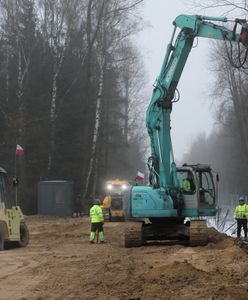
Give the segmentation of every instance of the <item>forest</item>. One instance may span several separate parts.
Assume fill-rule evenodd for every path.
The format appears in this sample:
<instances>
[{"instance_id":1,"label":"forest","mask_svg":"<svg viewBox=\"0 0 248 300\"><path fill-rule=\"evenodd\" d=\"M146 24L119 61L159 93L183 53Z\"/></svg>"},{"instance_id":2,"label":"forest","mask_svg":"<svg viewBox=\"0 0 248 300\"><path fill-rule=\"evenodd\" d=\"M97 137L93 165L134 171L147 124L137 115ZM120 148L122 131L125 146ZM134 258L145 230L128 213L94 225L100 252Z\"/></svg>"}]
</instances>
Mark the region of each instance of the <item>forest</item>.
<instances>
[{"instance_id":1,"label":"forest","mask_svg":"<svg viewBox=\"0 0 248 300\"><path fill-rule=\"evenodd\" d=\"M143 126L143 116L141 103L142 95L140 88L145 80L139 55L133 37L141 30L142 22L139 12L142 4L141 0L0 0L0 98L1 146L0 159L2 167L6 169L9 175L18 177L18 201L25 213L35 213L37 209L37 183L41 180L68 180L74 182L75 195L79 194L85 199L100 193L105 180L114 177L121 177L131 180L135 177L138 168L144 165L143 159L142 134L138 129ZM24 149L24 155L15 155L17 143Z\"/></svg>"}]
</instances>

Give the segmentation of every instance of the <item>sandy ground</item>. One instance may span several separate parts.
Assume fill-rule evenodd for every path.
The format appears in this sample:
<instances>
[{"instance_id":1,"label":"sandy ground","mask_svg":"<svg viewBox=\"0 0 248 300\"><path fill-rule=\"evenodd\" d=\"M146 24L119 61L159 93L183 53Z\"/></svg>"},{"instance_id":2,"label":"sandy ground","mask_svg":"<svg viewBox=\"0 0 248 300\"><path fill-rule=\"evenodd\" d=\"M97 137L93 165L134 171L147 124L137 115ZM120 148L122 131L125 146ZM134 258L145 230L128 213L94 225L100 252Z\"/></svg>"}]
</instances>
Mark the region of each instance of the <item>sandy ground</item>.
<instances>
[{"instance_id":1,"label":"sandy ground","mask_svg":"<svg viewBox=\"0 0 248 300\"><path fill-rule=\"evenodd\" d=\"M180 245L156 245L127 249L123 247L123 230L126 223L105 223L106 238L109 243L92 245L88 241L88 235L90 227L88 218L78 219L56 218L37 216L31 216L26 219L30 232L30 245L26 248L11 249L0 252L0 299L25 299L99 299L138 300L163 299L176 300L185 299L198 300L202 299L215 300L248 300L248 255L234 243L234 239L212 232L212 242L204 247L188 247Z\"/></svg>"}]
</instances>

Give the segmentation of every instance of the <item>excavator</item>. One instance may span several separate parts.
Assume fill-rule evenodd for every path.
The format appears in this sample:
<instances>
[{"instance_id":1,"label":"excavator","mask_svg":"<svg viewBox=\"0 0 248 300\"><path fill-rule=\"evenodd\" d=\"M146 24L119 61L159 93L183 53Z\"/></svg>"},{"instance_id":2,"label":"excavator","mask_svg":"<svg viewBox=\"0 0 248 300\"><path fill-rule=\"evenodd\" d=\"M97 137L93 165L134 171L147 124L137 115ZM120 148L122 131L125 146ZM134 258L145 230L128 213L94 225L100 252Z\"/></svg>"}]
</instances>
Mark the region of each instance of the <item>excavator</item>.
<instances>
[{"instance_id":1,"label":"excavator","mask_svg":"<svg viewBox=\"0 0 248 300\"><path fill-rule=\"evenodd\" d=\"M19 206L11 201L10 189L10 185L7 177L7 173L4 169L0 167L0 251L5 249L7 245L7 247L13 245L21 247L26 247L29 242L29 231L24 219L24 216ZM13 185L16 186L18 182L16 179L13 179Z\"/></svg>"},{"instance_id":2,"label":"excavator","mask_svg":"<svg viewBox=\"0 0 248 300\"><path fill-rule=\"evenodd\" d=\"M215 216L216 213L218 174L214 174L210 165L197 164L191 165L185 164L178 168L175 163L170 132L171 128L171 114L173 104L179 100L177 86L190 52L194 45L194 40L199 37L220 40L226 43L227 51L234 43L246 53L243 57L247 57L248 39L248 28L247 21L242 19L235 19L232 30L220 24L230 21L225 17L217 17L193 15L179 15L173 23L174 27L173 33L167 48L161 70L154 86L152 97L146 113L146 125L150 139L151 149L151 155L148 160L149 176L149 186L133 186L124 197L124 207L126 222L124 238L125 247L138 247L151 241L157 241L174 240L183 241L191 246L205 246L208 242L208 230L205 217ZM181 30L175 39L177 29ZM241 53L239 59L241 62Z\"/></svg>"}]
</instances>

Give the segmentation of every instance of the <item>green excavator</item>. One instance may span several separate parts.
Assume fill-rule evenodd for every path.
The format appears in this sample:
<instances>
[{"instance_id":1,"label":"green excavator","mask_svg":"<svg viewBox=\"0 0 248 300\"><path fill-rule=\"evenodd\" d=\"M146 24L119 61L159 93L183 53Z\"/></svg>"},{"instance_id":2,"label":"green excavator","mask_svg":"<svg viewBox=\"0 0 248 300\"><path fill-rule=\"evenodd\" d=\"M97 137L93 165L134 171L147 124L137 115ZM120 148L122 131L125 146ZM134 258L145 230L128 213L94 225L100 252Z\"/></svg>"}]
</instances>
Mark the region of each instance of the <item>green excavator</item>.
<instances>
[{"instance_id":1,"label":"green excavator","mask_svg":"<svg viewBox=\"0 0 248 300\"><path fill-rule=\"evenodd\" d=\"M149 174L149 186L134 186L125 196L124 203L125 217L127 221L125 232L125 247L138 247L149 241L160 240L183 240L193 246L204 245L208 244L208 230L206 224L206 217L215 216L217 195L216 190L218 175L214 176L210 165L197 164L177 167L174 160L170 131L172 106L178 100L177 86L195 39L199 37L220 40L227 44L227 49L231 49L234 43L238 46L240 53L244 52L244 57L247 58L248 36L248 28L246 20L239 19L233 20L233 29L228 28L220 24L230 21L224 17L216 17L192 15L179 15L173 23L174 28L171 40L167 47L167 49L160 73L155 83L152 98L146 113L146 123L151 145L151 155L148 160ZM179 27L179 33L175 40L176 32ZM240 57L240 68L243 63Z\"/></svg>"}]
</instances>

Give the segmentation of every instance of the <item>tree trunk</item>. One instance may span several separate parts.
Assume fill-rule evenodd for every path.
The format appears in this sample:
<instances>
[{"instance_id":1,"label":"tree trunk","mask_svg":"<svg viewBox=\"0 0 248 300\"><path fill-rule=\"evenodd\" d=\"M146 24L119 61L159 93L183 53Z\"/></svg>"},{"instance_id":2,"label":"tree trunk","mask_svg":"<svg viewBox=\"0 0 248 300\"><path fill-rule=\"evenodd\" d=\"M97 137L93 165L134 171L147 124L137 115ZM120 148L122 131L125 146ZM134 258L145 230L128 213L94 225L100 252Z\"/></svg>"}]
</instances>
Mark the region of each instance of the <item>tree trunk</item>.
<instances>
[{"instance_id":1,"label":"tree trunk","mask_svg":"<svg viewBox=\"0 0 248 300\"><path fill-rule=\"evenodd\" d=\"M94 162L96 162L96 155L97 145L99 133L101 116L102 103L103 83L104 75L105 57L103 57L103 62L100 67L99 81L98 88L98 92L96 106L95 118L95 122L93 134L92 146L90 154L90 158L88 171L86 177L83 199L85 199L87 194L88 194L90 179L91 178L94 167ZM93 186L96 186L96 182L93 182ZM96 174L94 178L96 180L97 176ZM95 172L97 172L96 168L95 167Z\"/></svg>"},{"instance_id":2,"label":"tree trunk","mask_svg":"<svg viewBox=\"0 0 248 300\"><path fill-rule=\"evenodd\" d=\"M51 10L50 31L52 47L54 53L53 54L54 63L53 67L52 86L52 90L50 106L50 116L49 114L50 122L50 126L49 149L48 155L47 174L47 178L51 177L53 161L55 153L56 137L56 130L57 108L58 82L58 78L61 71L62 66L65 56L66 51L68 46L69 38L69 27L68 29L69 24L67 24L66 32L64 34L64 30L63 26L65 26L64 21L64 16L65 12L63 11L60 17L59 24L55 24L58 20L55 21L55 15L57 7L53 6ZM47 10L47 5L44 6L45 11L44 15L48 15ZM46 19L44 23L47 28L48 25Z\"/></svg>"},{"instance_id":3,"label":"tree trunk","mask_svg":"<svg viewBox=\"0 0 248 300\"><path fill-rule=\"evenodd\" d=\"M58 71L57 69L54 73L53 77L52 88L52 95L50 109L50 125L51 127L50 132L50 136L49 141L50 139L50 144L48 156L48 163L47 172L48 178L50 177L51 173L52 163L55 150L55 140L56 120L56 111L57 87L57 83Z\"/></svg>"},{"instance_id":4,"label":"tree trunk","mask_svg":"<svg viewBox=\"0 0 248 300\"><path fill-rule=\"evenodd\" d=\"M124 106L124 136L126 144L128 143L128 122L129 116L128 112L129 104L129 79L127 76L125 79L124 85L125 83L125 89Z\"/></svg>"},{"instance_id":5,"label":"tree trunk","mask_svg":"<svg viewBox=\"0 0 248 300\"><path fill-rule=\"evenodd\" d=\"M240 79L235 76L235 72L233 68L231 67L230 66L229 77L229 82L232 99L235 115L237 122L239 130L240 140L244 155L246 159L246 163L248 166L248 155L247 157L248 149L248 139L246 115L244 115L245 107L247 105L243 100L244 96L242 94L242 85L240 85Z\"/></svg>"},{"instance_id":6,"label":"tree trunk","mask_svg":"<svg viewBox=\"0 0 248 300\"><path fill-rule=\"evenodd\" d=\"M85 64L86 69L85 92L85 96L87 100L91 103L93 103L92 94L92 73L91 75L92 69L92 57L93 47L100 29L100 27L102 20L105 3L103 0L100 4L98 19L93 31L92 28L92 10L93 0L88 0L87 11L86 29L87 45L87 51L86 66ZM84 199L88 193L89 186L91 174L94 167L94 158L96 149L94 150L96 146L94 140L96 137L96 130L97 130L97 138L99 133L99 129L100 128L96 129L96 124L98 121L95 119L93 134L92 149L89 153L85 153L84 157L82 161L82 176L83 182L82 186L85 186L83 193L84 197L82 198ZM98 107L101 106L99 102L99 93L102 94L103 78L103 73L102 66L100 66L101 70L99 76L99 83L97 100L96 107L96 117L98 113ZM91 121L89 118L91 115L89 112L88 117L89 115L88 120L86 120L88 135L90 135L91 127ZM85 174L85 166L87 166L87 171Z\"/></svg>"}]
</instances>

